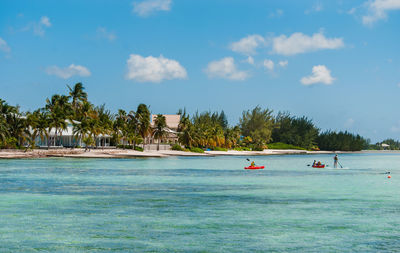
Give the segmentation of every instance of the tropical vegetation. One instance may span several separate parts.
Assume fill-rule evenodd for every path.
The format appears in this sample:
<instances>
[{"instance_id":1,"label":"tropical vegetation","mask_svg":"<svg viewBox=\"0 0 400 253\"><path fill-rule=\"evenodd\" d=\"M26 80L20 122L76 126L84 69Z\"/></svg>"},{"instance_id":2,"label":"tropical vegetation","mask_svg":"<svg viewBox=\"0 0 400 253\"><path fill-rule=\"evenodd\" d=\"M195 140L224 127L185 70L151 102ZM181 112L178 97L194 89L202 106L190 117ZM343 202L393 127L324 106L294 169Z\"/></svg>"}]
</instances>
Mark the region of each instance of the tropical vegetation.
<instances>
[{"instance_id":1,"label":"tropical vegetation","mask_svg":"<svg viewBox=\"0 0 400 253\"><path fill-rule=\"evenodd\" d=\"M126 111L120 108L115 114L107 109L105 105L95 106L88 100L88 96L82 83L78 83L73 86L68 86L67 94L56 94L47 99L43 107L33 111L22 112L18 106L12 106L0 98L0 148L35 148L37 139L43 141L49 139L47 146L56 146L60 145L61 136L68 123L73 124L73 133L76 140L74 148L84 142L86 149L104 146L97 137L106 135L111 137L111 145L123 148L129 148L141 150L147 145L149 137L158 140L157 151L169 132L166 119L161 113L155 116L153 126L150 122L151 114L149 106L140 103L135 110ZM216 112L207 111L190 115L184 110L179 110L180 120L177 131L179 143L171 147L176 150L190 150L194 152L201 152L208 149L212 150L225 151L229 149L242 150L262 150L268 148L318 150L335 150L352 151L370 148L377 149L383 147L378 143L374 145L369 145L369 141L359 135L346 132L327 131L323 132L314 124L312 120L304 116L298 117L286 112L279 112L275 115L271 109L258 107L243 112L236 125L229 124L224 111ZM384 141L392 149L400 149L399 142L390 139ZM49 129L52 131L50 136Z\"/></svg>"}]
</instances>

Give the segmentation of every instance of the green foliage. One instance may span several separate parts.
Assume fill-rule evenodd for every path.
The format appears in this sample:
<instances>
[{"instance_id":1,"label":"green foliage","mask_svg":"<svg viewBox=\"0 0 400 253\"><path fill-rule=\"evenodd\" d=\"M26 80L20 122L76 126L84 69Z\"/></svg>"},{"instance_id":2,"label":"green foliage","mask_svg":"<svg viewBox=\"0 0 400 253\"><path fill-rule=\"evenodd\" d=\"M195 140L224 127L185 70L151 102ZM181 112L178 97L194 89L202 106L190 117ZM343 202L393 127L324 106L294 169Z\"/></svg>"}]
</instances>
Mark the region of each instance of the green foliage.
<instances>
[{"instance_id":1,"label":"green foliage","mask_svg":"<svg viewBox=\"0 0 400 253\"><path fill-rule=\"evenodd\" d=\"M314 125L311 120L306 117L294 117L287 113L278 113L276 119L277 127L273 129L272 138L274 142L280 142L288 144L301 147L305 149L312 149L318 136L319 131Z\"/></svg>"},{"instance_id":2,"label":"green foliage","mask_svg":"<svg viewBox=\"0 0 400 253\"><path fill-rule=\"evenodd\" d=\"M379 150L400 150L400 141L397 141L393 139L386 139L381 142L374 144L368 146L368 149ZM386 146L382 146L382 144L390 145L388 147Z\"/></svg>"},{"instance_id":3,"label":"green foliage","mask_svg":"<svg viewBox=\"0 0 400 253\"><path fill-rule=\"evenodd\" d=\"M18 140L14 137L8 137L6 138L2 141L0 141L0 148L11 149L15 149L19 147L18 144Z\"/></svg>"},{"instance_id":4,"label":"green foliage","mask_svg":"<svg viewBox=\"0 0 400 253\"><path fill-rule=\"evenodd\" d=\"M178 144L174 144L171 148L172 150L179 151L183 151L185 150L181 147L182 146Z\"/></svg>"},{"instance_id":5,"label":"green foliage","mask_svg":"<svg viewBox=\"0 0 400 253\"><path fill-rule=\"evenodd\" d=\"M251 151L251 148L247 147L235 147L234 150L239 151Z\"/></svg>"},{"instance_id":6,"label":"green foliage","mask_svg":"<svg viewBox=\"0 0 400 253\"><path fill-rule=\"evenodd\" d=\"M219 147L214 147L213 150L216 151L228 151L228 149L227 148Z\"/></svg>"},{"instance_id":7,"label":"green foliage","mask_svg":"<svg viewBox=\"0 0 400 253\"><path fill-rule=\"evenodd\" d=\"M192 152L199 153L204 153L204 150L200 148L196 147L193 147L189 149L191 153Z\"/></svg>"},{"instance_id":8,"label":"green foliage","mask_svg":"<svg viewBox=\"0 0 400 253\"><path fill-rule=\"evenodd\" d=\"M360 151L368 146L368 141L360 136L361 135L357 135L347 132L338 132L326 131L318 136L317 141L318 146L321 150L338 151Z\"/></svg>"},{"instance_id":9,"label":"green foliage","mask_svg":"<svg viewBox=\"0 0 400 253\"><path fill-rule=\"evenodd\" d=\"M275 126L275 121L272 115L272 110L267 109L263 110L258 106L252 110L244 111L242 114L239 125L243 136L249 136L252 140L252 145L258 149L262 149L271 139L272 131Z\"/></svg>"},{"instance_id":10,"label":"green foliage","mask_svg":"<svg viewBox=\"0 0 400 253\"><path fill-rule=\"evenodd\" d=\"M137 146L136 146L135 145L134 150L142 152L145 150L141 147Z\"/></svg>"},{"instance_id":11,"label":"green foliage","mask_svg":"<svg viewBox=\"0 0 400 253\"><path fill-rule=\"evenodd\" d=\"M302 150L306 150L306 149L301 147L295 146L291 144L281 143L282 142L278 142L276 143L269 143L268 145L268 149L284 149L282 150L289 149Z\"/></svg>"}]
</instances>

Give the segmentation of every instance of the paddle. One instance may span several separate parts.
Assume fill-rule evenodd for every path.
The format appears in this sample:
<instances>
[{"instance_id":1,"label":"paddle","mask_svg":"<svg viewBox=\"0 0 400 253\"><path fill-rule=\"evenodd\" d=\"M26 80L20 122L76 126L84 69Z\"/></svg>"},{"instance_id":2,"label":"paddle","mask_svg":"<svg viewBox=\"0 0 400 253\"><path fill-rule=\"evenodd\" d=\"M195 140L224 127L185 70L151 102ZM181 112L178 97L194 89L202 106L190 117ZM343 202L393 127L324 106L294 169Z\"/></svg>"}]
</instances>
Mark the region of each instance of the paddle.
<instances>
[{"instance_id":1,"label":"paddle","mask_svg":"<svg viewBox=\"0 0 400 253\"><path fill-rule=\"evenodd\" d=\"M340 163L339 161L338 163L341 167L342 169L343 167Z\"/></svg>"},{"instance_id":2,"label":"paddle","mask_svg":"<svg viewBox=\"0 0 400 253\"><path fill-rule=\"evenodd\" d=\"M250 159L248 158L245 159L250 162ZM257 166L255 163L254 166Z\"/></svg>"}]
</instances>

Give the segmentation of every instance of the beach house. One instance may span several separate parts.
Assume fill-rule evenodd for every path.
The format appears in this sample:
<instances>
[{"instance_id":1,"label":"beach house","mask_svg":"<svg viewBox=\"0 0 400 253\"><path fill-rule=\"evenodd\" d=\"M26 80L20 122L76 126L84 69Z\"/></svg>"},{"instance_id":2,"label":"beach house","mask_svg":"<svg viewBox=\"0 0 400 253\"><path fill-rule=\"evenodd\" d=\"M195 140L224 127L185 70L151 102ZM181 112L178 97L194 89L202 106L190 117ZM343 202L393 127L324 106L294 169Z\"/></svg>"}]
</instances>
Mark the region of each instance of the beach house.
<instances>
[{"instance_id":1,"label":"beach house","mask_svg":"<svg viewBox=\"0 0 400 253\"><path fill-rule=\"evenodd\" d=\"M48 137L40 138L40 136L36 137L36 145L43 148L46 147L56 148L63 147L86 147L81 138L74 135L73 130L73 125L81 123L77 121L65 120L67 127L61 130L58 129L57 140L56 139L56 129L52 128L48 130ZM96 146L101 147L106 147L110 146L111 139L111 135L104 135L100 134L102 135L97 136L95 142L96 140Z\"/></svg>"},{"instance_id":2,"label":"beach house","mask_svg":"<svg viewBox=\"0 0 400 253\"><path fill-rule=\"evenodd\" d=\"M178 143L178 128L181 117L180 115L163 115L166 119L166 123L167 127L164 129L167 133L166 135L161 142L164 143L169 143L169 144L173 143ZM151 116L151 127L154 128L155 124L155 119L158 115L154 114L152 115ZM153 134L150 135L149 142L151 144L155 144L159 141L154 138Z\"/></svg>"}]
</instances>

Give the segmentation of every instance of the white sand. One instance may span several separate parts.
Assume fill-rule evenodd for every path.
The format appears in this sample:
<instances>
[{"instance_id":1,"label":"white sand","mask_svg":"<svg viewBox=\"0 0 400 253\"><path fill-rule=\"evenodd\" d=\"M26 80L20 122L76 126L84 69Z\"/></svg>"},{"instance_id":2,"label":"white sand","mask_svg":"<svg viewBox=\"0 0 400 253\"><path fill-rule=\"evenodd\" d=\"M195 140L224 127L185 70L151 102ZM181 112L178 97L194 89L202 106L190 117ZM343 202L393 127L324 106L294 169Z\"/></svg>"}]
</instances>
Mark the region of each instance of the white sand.
<instances>
[{"instance_id":1,"label":"white sand","mask_svg":"<svg viewBox=\"0 0 400 253\"><path fill-rule=\"evenodd\" d=\"M160 157L158 158L173 156L219 156L223 155L230 156L255 156L278 155L301 154L330 154L335 152L329 151L316 151L294 150L285 150L269 149L262 151L237 151L233 150L225 151L206 151L203 153L199 153L169 150L167 151L149 151L141 152L133 150L113 149L94 149L85 152L85 149L69 149L65 148L63 149L52 149L48 150L44 149L28 150L29 151L19 150L0 150L0 159L32 158L59 157L84 158L126 158L149 157ZM396 151L362 151L358 152L337 152L338 153L387 153L393 153Z\"/></svg>"}]
</instances>

